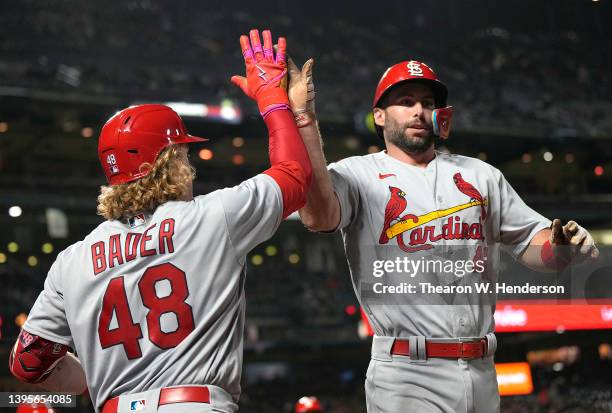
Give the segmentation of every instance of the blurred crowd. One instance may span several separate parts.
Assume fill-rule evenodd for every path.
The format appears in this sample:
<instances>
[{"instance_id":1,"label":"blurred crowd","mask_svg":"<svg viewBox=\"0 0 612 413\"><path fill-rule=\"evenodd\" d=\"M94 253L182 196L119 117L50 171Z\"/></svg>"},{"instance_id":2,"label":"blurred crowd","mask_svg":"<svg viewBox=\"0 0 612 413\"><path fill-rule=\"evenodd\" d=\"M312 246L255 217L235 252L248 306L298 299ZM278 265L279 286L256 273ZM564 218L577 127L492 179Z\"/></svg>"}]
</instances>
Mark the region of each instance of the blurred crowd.
<instances>
[{"instance_id":1,"label":"blurred crowd","mask_svg":"<svg viewBox=\"0 0 612 413\"><path fill-rule=\"evenodd\" d=\"M601 33L601 28L548 22L521 27L509 17L470 25L469 4L453 10L426 9L413 14L401 0L390 1L396 9L372 8L370 3L330 13L330 4L317 0L307 6L277 1L259 5L259 9L246 11L224 2L133 0L122 2L81 2L74 0L18 0L0 3L0 103L4 97L36 96L40 99L103 102L110 106L142 100L216 103L225 98L239 100L247 114L257 108L229 83L229 77L244 70L237 36L253 28L272 28L274 36L287 35L290 53L299 65L309 57L315 57L314 75L317 92L317 109L324 129L335 122L351 125L357 113L368 112L376 83L387 66L410 57L430 64L450 89L449 103L457 107L456 129L486 134L501 130L507 136L547 137L545 144L508 139L484 141L467 150L473 141L464 141L461 153L482 158L501 168L520 193L548 196L609 193L609 183L592 176L591 154L600 153L602 165L610 158L606 142L595 138L612 136L612 37ZM299 343L356 342L359 316L339 237L308 236L298 221L282 225L277 236L256 249L249 257L246 282L247 316L245 347L249 353L263 351L272 340L292 347L270 355L270 359L294 361L310 352ZM82 157L56 159L45 146L78 145L54 131L31 132L40 128L40 119L28 119L20 134L36 136L36 147L3 152L7 142L0 142L0 173L0 187L6 194L27 190L36 196L73 196L64 206L70 218L70 239L58 240L53 254L40 256L38 243L48 238L42 207L7 229L0 241L18 240L21 249L0 266L0 302L4 319L0 355L5 354L19 329L12 318L29 309L43 285L45 274L57 253L96 225L95 198L101 176L95 156L95 139L78 143ZM241 412L289 413L300 395L317 394L329 413L364 412L363 377L366 359L356 358L352 368L311 364L283 367L289 374L253 375L247 361ZM611 384L596 378L610 378L610 365L600 371L553 375L539 371L534 395L502 399L502 413L612 412ZM259 171L261 165L208 166L193 156L199 175L194 191L199 194L221 187L233 185ZM0 389L11 389L16 383L0 368ZM327 139L330 160L340 152L332 139ZM536 161L549 149L556 155L551 162ZM582 137L592 137L601 146L583 144ZM27 264L30 254L38 255L36 267ZM585 211L584 202L567 206ZM536 22L539 17L524 15L526 21ZM87 208L74 205L88 198ZM77 127L63 132L79 135ZM550 21L559 18L551 8ZM0 122L7 105L0 107ZM14 122L11 131L23 126Z\"/></svg>"},{"instance_id":2,"label":"blurred crowd","mask_svg":"<svg viewBox=\"0 0 612 413\"><path fill-rule=\"evenodd\" d=\"M271 27L276 35L285 34L289 40L289 51L299 63L312 55L315 59L315 81L318 95L317 108L322 117L349 119L361 108L368 110L377 80L386 68L397 61L413 58L428 62L450 87L450 103L461 109L456 125L466 128L513 128L563 136L608 135L612 132L611 103L610 38L593 31L559 25L553 28L543 25L528 29L488 26L485 22L458 33L441 25L434 15L403 10L388 14L383 25L357 7L342 14L318 13L313 20L313 11L272 2L259 10L246 12L217 2L194 2L166 3L156 0L99 3L56 0L42 3L30 0L19 0L1 5L0 22L6 35L0 40L0 87L19 87L86 94L90 99L107 96L128 96L133 99L176 99L199 102L225 98L241 98L228 81L231 74L242 70L238 36L253 27ZM461 20L464 12L458 8L451 17Z\"/></svg>"}]
</instances>

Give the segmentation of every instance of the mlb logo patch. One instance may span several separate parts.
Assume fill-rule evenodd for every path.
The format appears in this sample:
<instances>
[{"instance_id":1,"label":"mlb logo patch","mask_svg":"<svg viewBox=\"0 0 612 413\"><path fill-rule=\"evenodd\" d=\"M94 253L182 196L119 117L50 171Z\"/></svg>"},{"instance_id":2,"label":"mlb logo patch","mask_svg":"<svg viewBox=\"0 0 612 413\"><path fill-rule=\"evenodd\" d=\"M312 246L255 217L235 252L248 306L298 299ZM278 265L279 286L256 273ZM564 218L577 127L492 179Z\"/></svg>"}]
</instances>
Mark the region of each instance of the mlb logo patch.
<instances>
[{"instance_id":1,"label":"mlb logo patch","mask_svg":"<svg viewBox=\"0 0 612 413\"><path fill-rule=\"evenodd\" d=\"M130 403L130 411L141 411L145 409L146 405L146 401L145 399L141 399L139 400L132 400Z\"/></svg>"},{"instance_id":2,"label":"mlb logo patch","mask_svg":"<svg viewBox=\"0 0 612 413\"><path fill-rule=\"evenodd\" d=\"M128 219L128 222L131 228L135 228L143 225L147 222L146 221L144 214L140 213Z\"/></svg>"},{"instance_id":3,"label":"mlb logo patch","mask_svg":"<svg viewBox=\"0 0 612 413\"><path fill-rule=\"evenodd\" d=\"M117 164L117 159L114 153L112 153L107 156L106 160L111 174L116 174L120 172L120 170Z\"/></svg>"}]
</instances>

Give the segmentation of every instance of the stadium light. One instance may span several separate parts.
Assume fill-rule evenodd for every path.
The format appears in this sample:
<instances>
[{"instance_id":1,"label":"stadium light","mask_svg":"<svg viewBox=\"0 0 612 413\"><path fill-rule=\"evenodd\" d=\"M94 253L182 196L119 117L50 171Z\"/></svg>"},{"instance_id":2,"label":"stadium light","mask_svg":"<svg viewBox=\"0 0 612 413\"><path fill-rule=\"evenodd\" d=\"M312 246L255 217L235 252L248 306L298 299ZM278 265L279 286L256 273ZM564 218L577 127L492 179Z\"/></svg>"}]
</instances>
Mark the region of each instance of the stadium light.
<instances>
[{"instance_id":1,"label":"stadium light","mask_svg":"<svg viewBox=\"0 0 612 413\"><path fill-rule=\"evenodd\" d=\"M244 138L240 137L236 137L232 139L232 145L237 148L243 147L245 142Z\"/></svg>"},{"instance_id":2,"label":"stadium light","mask_svg":"<svg viewBox=\"0 0 612 413\"><path fill-rule=\"evenodd\" d=\"M208 106L204 104L200 104L183 102L166 102L165 104L171 108L181 116L192 117L206 117L209 111Z\"/></svg>"},{"instance_id":3,"label":"stadium light","mask_svg":"<svg viewBox=\"0 0 612 413\"><path fill-rule=\"evenodd\" d=\"M240 165L244 164L245 160L245 157L241 154L234 154L232 157L232 163L235 165Z\"/></svg>"},{"instance_id":4,"label":"stadium light","mask_svg":"<svg viewBox=\"0 0 612 413\"><path fill-rule=\"evenodd\" d=\"M238 119L238 114L236 110L233 106L222 106L220 113L221 117L226 120L230 121L234 121Z\"/></svg>"},{"instance_id":5,"label":"stadium light","mask_svg":"<svg viewBox=\"0 0 612 413\"><path fill-rule=\"evenodd\" d=\"M21 328L27 319L27 314L22 312L15 317L15 324L20 328Z\"/></svg>"},{"instance_id":6,"label":"stadium light","mask_svg":"<svg viewBox=\"0 0 612 413\"><path fill-rule=\"evenodd\" d=\"M18 217L22 215L22 208L19 206L13 206L8 209L9 216L10 216L14 218Z\"/></svg>"},{"instance_id":7,"label":"stadium light","mask_svg":"<svg viewBox=\"0 0 612 413\"><path fill-rule=\"evenodd\" d=\"M262 264L263 264L264 259L262 258L264 257L259 254L256 254L252 256L251 261L254 266L258 266Z\"/></svg>"},{"instance_id":8,"label":"stadium light","mask_svg":"<svg viewBox=\"0 0 612 413\"><path fill-rule=\"evenodd\" d=\"M19 248L19 245L15 242L14 241L8 243L7 248L10 253L14 253L18 252Z\"/></svg>"},{"instance_id":9,"label":"stadium light","mask_svg":"<svg viewBox=\"0 0 612 413\"><path fill-rule=\"evenodd\" d=\"M34 267L38 265L38 260L36 256L29 256L27 260L27 262L30 267Z\"/></svg>"},{"instance_id":10,"label":"stadium light","mask_svg":"<svg viewBox=\"0 0 612 413\"><path fill-rule=\"evenodd\" d=\"M356 306L351 304L352 305L347 305L345 308L345 312L348 316L352 316L356 314L357 310Z\"/></svg>"},{"instance_id":11,"label":"stadium light","mask_svg":"<svg viewBox=\"0 0 612 413\"><path fill-rule=\"evenodd\" d=\"M93 135L93 129L90 127L86 127L81 130L81 136L84 138L91 138Z\"/></svg>"},{"instance_id":12,"label":"stadium light","mask_svg":"<svg viewBox=\"0 0 612 413\"><path fill-rule=\"evenodd\" d=\"M206 161L212 159L214 155L213 151L209 149L203 149L199 151L199 158Z\"/></svg>"}]
</instances>

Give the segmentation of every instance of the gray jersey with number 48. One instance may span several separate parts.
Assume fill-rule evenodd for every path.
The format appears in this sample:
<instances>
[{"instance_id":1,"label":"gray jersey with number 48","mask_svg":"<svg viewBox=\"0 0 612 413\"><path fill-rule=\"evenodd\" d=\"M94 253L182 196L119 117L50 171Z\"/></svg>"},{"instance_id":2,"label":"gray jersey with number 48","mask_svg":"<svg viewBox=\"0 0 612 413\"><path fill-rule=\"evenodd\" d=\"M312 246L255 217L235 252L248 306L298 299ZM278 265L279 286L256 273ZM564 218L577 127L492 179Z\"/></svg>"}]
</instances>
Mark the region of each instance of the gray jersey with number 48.
<instances>
[{"instance_id":1,"label":"gray jersey with number 48","mask_svg":"<svg viewBox=\"0 0 612 413\"><path fill-rule=\"evenodd\" d=\"M253 247L271 237L281 221L283 208L280 188L271 177L261 174L234 187L199 196L190 202L172 201L159 206L152 215L140 214L125 222L105 221L84 239L61 252L49 271L44 288L30 312L24 329L49 340L68 345L76 350L85 371L90 394L98 411L106 400L115 396L168 386L190 384L215 385L227 390L237 402L240 391L244 314L245 256Z\"/></svg>"}]
</instances>

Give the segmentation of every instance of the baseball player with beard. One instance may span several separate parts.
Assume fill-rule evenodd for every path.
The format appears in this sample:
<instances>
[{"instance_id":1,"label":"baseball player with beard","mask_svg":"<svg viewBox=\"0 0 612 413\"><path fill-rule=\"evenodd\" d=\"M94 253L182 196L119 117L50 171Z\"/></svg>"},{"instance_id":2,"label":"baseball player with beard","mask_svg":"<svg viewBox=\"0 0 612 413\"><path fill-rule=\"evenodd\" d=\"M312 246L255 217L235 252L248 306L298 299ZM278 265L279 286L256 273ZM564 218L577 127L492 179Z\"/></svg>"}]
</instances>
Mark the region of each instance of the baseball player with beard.
<instances>
[{"instance_id":1,"label":"baseball player with beard","mask_svg":"<svg viewBox=\"0 0 612 413\"><path fill-rule=\"evenodd\" d=\"M500 244L525 266L544 272L554 272L599 254L589 233L572 220L563 226L557 218L552 222L527 206L513 189L498 169L478 159L442 153L435 150L434 135L448 138L453 108L447 106L447 88L426 64L413 60L397 63L384 72L376 89L373 104L374 120L378 134L385 142L386 150L368 155L351 157L327 166L316 121L311 59L300 69L289 59L289 95L292 108L313 165L313 181L305 207L299 210L302 221L309 230L324 232L341 231L354 289L375 333L365 385L368 413L431 412L499 412L499 397L493 358L496 347L494 320L495 291L474 296L455 294L450 303L443 295L422 295L384 290L382 286L400 286L404 281L413 280L447 288L476 280L497 281ZM393 264L405 258L421 264L440 260L475 264L462 276L423 266L409 277ZM382 275L373 273L376 262L391 264Z\"/></svg>"},{"instance_id":2,"label":"baseball player with beard","mask_svg":"<svg viewBox=\"0 0 612 413\"><path fill-rule=\"evenodd\" d=\"M283 218L304 205L311 174L310 161L291 112L286 90L285 38L279 38L277 55L273 54L271 32L263 31L263 47L257 30L252 30L249 37L241 35L240 42L246 66L246 77L233 76L231 80L256 101L269 133L270 169L236 186L193 197L193 169L187 157L187 144L206 140L188 135L180 117L166 105L143 105L127 108L114 115L102 128L97 151L109 184L101 188L97 211L107 219L82 240L60 253L48 273L45 284L10 355L11 372L22 381L39 383L48 390L82 393L87 387L97 412L110 413L139 412L236 412L240 389L245 301L245 259L250 250L273 235Z\"/></svg>"}]
</instances>

